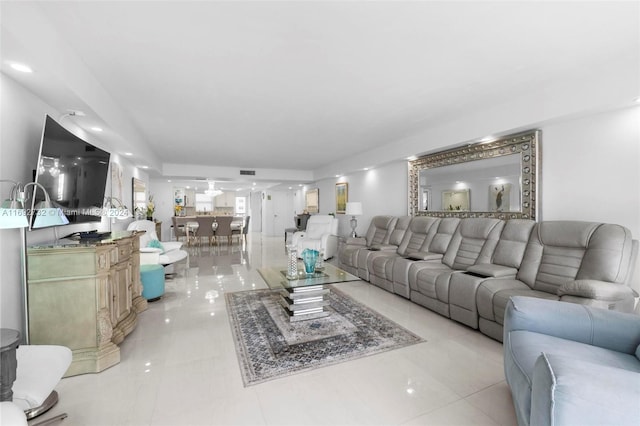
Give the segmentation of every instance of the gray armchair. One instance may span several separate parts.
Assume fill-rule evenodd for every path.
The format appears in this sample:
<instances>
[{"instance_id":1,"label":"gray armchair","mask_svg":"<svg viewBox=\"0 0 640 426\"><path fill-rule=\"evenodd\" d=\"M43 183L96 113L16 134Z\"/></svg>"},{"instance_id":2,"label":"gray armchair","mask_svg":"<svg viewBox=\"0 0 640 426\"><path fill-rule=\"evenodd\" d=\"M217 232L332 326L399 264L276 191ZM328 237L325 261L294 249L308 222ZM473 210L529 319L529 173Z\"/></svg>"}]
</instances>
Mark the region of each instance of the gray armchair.
<instances>
[{"instance_id":1,"label":"gray armchair","mask_svg":"<svg viewBox=\"0 0 640 426\"><path fill-rule=\"evenodd\" d=\"M506 305L504 332L504 364L506 380L511 389L519 425L640 425L640 316L597 308L591 306L519 296L513 296Z\"/></svg>"}]
</instances>

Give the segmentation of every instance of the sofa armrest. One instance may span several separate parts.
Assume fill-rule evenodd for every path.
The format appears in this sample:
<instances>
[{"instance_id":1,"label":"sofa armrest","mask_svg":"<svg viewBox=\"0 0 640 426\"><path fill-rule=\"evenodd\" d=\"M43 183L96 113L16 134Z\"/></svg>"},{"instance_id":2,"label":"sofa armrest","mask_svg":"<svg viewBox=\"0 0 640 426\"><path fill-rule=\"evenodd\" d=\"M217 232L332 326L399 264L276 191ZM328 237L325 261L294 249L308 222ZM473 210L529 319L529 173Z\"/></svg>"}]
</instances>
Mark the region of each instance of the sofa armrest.
<instances>
[{"instance_id":1,"label":"sofa armrest","mask_svg":"<svg viewBox=\"0 0 640 426\"><path fill-rule=\"evenodd\" d=\"M161 243L164 248L164 251L167 252L180 249L183 245L183 242L179 241L163 241Z\"/></svg>"},{"instance_id":2,"label":"sofa armrest","mask_svg":"<svg viewBox=\"0 0 640 426\"><path fill-rule=\"evenodd\" d=\"M506 342L509 332L516 330L525 330L601 347L633 355L640 342L640 316L632 314L606 310L578 304L520 296L512 296L506 307L504 322L504 337Z\"/></svg>"},{"instance_id":3,"label":"sofa armrest","mask_svg":"<svg viewBox=\"0 0 640 426\"><path fill-rule=\"evenodd\" d=\"M407 258L412 260L423 261L440 260L443 258L443 254L438 253L426 252L412 252L407 254Z\"/></svg>"},{"instance_id":4,"label":"sofa armrest","mask_svg":"<svg viewBox=\"0 0 640 426\"><path fill-rule=\"evenodd\" d=\"M395 251L399 248L398 247L397 245L389 244L373 244L369 249L373 251Z\"/></svg>"},{"instance_id":5,"label":"sofa armrest","mask_svg":"<svg viewBox=\"0 0 640 426\"><path fill-rule=\"evenodd\" d=\"M294 246L297 246L300 239L304 239L306 236L306 232L304 231L298 231L293 234L291 238L291 242L290 244Z\"/></svg>"},{"instance_id":6,"label":"sofa armrest","mask_svg":"<svg viewBox=\"0 0 640 426\"><path fill-rule=\"evenodd\" d=\"M354 237L350 237L346 239L345 244L346 245L351 245L366 246L366 239L362 237L358 237L352 238Z\"/></svg>"},{"instance_id":7,"label":"sofa armrest","mask_svg":"<svg viewBox=\"0 0 640 426\"><path fill-rule=\"evenodd\" d=\"M338 236L331 234L323 234L322 239L322 247L324 247L324 261L332 257L337 253L338 249Z\"/></svg>"},{"instance_id":8,"label":"sofa armrest","mask_svg":"<svg viewBox=\"0 0 640 426\"><path fill-rule=\"evenodd\" d=\"M466 271L481 276L485 277L504 278L515 278L518 271L517 269L500 265L492 264L476 264L468 267Z\"/></svg>"},{"instance_id":9,"label":"sofa armrest","mask_svg":"<svg viewBox=\"0 0 640 426\"><path fill-rule=\"evenodd\" d=\"M595 424L636 425L640 424L640 373L611 366L582 361L572 357L543 353L536 361L532 377L531 392L531 425Z\"/></svg>"},{"instance_id":10,"label":"sofa armrest","mask_svg":"<svg viewBox=\"0 0 640 426\"><path fill-rule=\"evenodd\" d=\"M576 280L564 284L558 289L557 293L561 301L564 301L625 312L632 312L637 294L633 289L622 284L618 284L594 280Z\"/></svg>"},{"instance_id":11,"label":"sofa armrest","mask_svg":"<svg viewBox=\"0 0 640 426\"><path fill-rule=\"evenodd\" d=\"M163 253L163 250L159 248L149 247L141 247L139 251L141 252L139 253L156 253L160 254Z\"/></svg>"}]
</instances>

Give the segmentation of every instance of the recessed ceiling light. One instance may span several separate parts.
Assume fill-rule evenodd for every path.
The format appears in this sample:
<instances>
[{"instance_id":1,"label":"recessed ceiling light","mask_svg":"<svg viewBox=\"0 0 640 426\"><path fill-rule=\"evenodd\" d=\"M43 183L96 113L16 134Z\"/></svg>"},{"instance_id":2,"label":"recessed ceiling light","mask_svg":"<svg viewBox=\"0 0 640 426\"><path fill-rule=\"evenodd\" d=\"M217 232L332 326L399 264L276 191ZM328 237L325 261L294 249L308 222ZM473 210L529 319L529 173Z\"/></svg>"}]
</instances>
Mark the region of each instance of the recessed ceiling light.
<instances>
[{"instance_id":1,"label":"recessed ceiling light","mask_svg":"<svg viewBox=\"0 0 640 426\"><path fill-rule=\"evenodd\" d=\"M166 181L169 183L173 182L169 179L169 180Z\"/></svg>"},{"instance_id":2,"label":"recessed ceiling light","mask_svg":"<svg viewBox=\"0 0 640 426\"><path fill-rule=\"evenodd\" d=\"M368 171L369 169L370 168L366 167L362 169L365 171Z\"/></svg>"},{"instance_id":3,"label":"recessed ceiling light","mask_svg":"<svg viewBox=\"0 0 640 426\"><path fill-rule=\"evenodd\" d=\"M91 127L90 129L93 131L98 132L102 132L103 130L102 128L98 127Z\"/></svg>"},{"instance_id":4,"label":"recessed ceiling light","mask_svg":"<svg viewBox=\"0 0 640 426\"><path fill-rule=\"evenodd\" d=\"M11 63L10 65L14 70L25 73L32 73L33 71L29 66L24 64L18 63Z\"/></svg>"},{"instance_id":5,"label":"recessed ceiling light","mask_svg":"<svg viewBox=\"0 0 640 426\"><path fill-rule=\"evenodd\" d=\"M127 156L131 156L134 154L130 152L125 152L124 155Z\"/></svg>"},{"instance_id":6,"label":"recessed ceiling light","mask_svg":"<svg viewBox=\"0 0 640 426\"><path fill-rule=\"evenodd\" d=\"M290 190L293 188L291 186L287 188Z\"/></svg>"},{"instance_id":7,"label":"recessed ceiling light","mask_svg":"<svg viewBox=\"0 0 640 426\"><path fill-rule=\"evenodd\" d=\"M406 160L411 161L413 161L417 159L418 158L414 155L407 157Z\"/></svg>"},{"instance_id":8,"label":"recessed ceiling light","mask_svg":"<svg viewBox=\"0 0 640 426\"><path fill-rule=\"evenodd\" d=\"M636 98L635 99L634 101L637 103L640 103L640 96Z\"/></svg>"},{"instance_id":9,"label":"recessed ceiling light","mask_svg":"<svg viewBox=\"0 0 640 426\"><path fill-rule=\"evenodd\" d=\"M148 169L149 167L150 166L143 165L142 166L138 166L143 169Z\"/></svg>"}]
</instances>

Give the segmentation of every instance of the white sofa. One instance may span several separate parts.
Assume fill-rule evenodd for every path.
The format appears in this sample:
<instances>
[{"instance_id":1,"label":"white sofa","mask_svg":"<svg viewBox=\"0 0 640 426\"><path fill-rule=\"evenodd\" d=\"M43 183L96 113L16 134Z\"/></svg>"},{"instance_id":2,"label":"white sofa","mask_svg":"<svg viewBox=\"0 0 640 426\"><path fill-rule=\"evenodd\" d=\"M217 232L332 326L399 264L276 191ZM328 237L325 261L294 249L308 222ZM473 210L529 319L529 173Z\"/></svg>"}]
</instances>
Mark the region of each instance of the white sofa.
<instances>
[{"instance_id":1,"label":"white sofa","mask_svg":"<svg viewBox=\"0 0 640 426\"><path fill-rule=\"evenodd\" d=\"M166 267L173 265L175 263L188 258L188 254L185 250L181 250L183 243L178 241L164 241L160 242L156 233L155 223L147 220L137 220L129 224L127 228L130 231L146 231L140 238L140 242L141 264L160 264Z\"/></svg>"}]
</instances>

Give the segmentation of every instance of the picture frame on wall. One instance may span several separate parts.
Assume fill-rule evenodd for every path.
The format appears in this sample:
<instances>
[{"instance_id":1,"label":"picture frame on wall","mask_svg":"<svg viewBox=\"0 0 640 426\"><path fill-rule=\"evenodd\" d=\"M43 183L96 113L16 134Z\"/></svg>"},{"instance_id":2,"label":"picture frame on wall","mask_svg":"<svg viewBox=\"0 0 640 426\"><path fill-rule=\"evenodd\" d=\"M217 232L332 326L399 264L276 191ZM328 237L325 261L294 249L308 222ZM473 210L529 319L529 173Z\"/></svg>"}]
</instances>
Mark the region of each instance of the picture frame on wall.
<instances>
[{"instance_id":1,"label":"picture frame on wall","mask_svg":"<svg viewBox=\"0 0 640 426\"><path fill-rule=\"evenodd\" d=\"M305 196L305 210L309 213L319 213L319 190L320 189L317 188L306 191Z\"/></svg>"},{"instance_id":2,"label":"picture frame on wall","mask_svg":"<svg viewBox=\"0 0 640 426\"><path fill-rule=\"evenodd\" d=\"M461 190L452 190L442 191L442 202L443 210L448 211L470 211L470 198L469 189L463 189Z\"/></svg>"},{"instance_id":3,"label":"picture frame on wall","mask_svg":"<svg viewBox=\"0 0 640 426\"><path fill-rule=\"evenodd\" d=\"M511 183L504 183L500 184L489 185L489 210L492 212L510 212L510 203Z\"/></svg>"},{"instance_id":4,"label":"picture frame on wall","mask_svg":"<svg viewBox=\"0 0 640 426\"><path fill-rule=\"evenodd\" d=\"M336 214L344 214L346 211L346 205L348 201L348 183L336 183L335 191L336 199Z\"/></svg>"}]
</instances>

